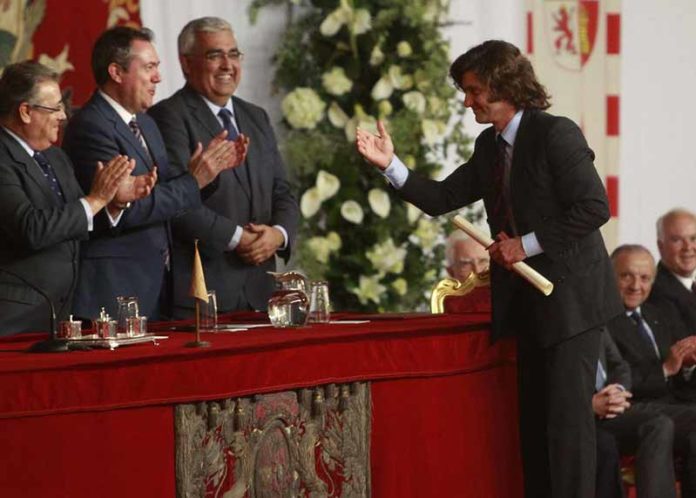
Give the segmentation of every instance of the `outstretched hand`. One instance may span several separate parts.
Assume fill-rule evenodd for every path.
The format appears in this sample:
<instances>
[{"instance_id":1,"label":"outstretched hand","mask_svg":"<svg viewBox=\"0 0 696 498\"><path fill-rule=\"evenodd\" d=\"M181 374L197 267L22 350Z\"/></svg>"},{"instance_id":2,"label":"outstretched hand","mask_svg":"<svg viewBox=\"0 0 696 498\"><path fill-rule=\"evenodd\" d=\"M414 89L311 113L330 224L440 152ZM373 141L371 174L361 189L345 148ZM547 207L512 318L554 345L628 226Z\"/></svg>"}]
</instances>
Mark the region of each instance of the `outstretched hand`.
<instances>
[{"instance_id":1,"label":"outstretched hand","mask_svg":"<svg viewBox=\"0 0 696 498\"><path fill-rule=\"evenodd\" d=\"M392 140L382 121L377 121L378 134L376 135L362 129L358 128L356 138L356 144L358 152L368 161L380 169L383 170L387 168L391 162L394 154L394 148Z\"/></svg>"}]
</instances>

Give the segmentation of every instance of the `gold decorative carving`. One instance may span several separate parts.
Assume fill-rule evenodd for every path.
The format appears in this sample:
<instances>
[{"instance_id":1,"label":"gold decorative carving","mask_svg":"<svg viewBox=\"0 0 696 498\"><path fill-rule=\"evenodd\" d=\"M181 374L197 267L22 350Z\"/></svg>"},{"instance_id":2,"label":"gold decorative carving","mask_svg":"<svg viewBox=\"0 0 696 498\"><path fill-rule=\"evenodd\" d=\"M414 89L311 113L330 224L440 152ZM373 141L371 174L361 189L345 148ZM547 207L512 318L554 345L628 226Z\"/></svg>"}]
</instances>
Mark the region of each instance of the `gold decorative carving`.
<instances>
[{"instance_id":1,"label":"gold decorative carving","mask_svg":"<svg viewBox=\"0 0 696 498\"><path fill-rule=\"evenodd\" d=\"M469 294L477 287L490 285L490 278L489 271L487 270L479 275L472 272L464 281L449 277L440 280L433 288L430 301L431 313L436 314L444 313L444 299L451 296L463 296Z\"/></svg>"},{"instance_id":2,"label":"gold decorative carving","mask_svg":"<svg viewBox=\"0 0 696 498\"><path fill-rule=\"evenodd\" d=\"M218 401L179 405L175 408L177 497L182 498L293 498L297 497L320 498L366 498L370 496L369 446L370 430L370 408L369 387L366 383L321 386L293 391Z\"/></svg>"}]
</instances>

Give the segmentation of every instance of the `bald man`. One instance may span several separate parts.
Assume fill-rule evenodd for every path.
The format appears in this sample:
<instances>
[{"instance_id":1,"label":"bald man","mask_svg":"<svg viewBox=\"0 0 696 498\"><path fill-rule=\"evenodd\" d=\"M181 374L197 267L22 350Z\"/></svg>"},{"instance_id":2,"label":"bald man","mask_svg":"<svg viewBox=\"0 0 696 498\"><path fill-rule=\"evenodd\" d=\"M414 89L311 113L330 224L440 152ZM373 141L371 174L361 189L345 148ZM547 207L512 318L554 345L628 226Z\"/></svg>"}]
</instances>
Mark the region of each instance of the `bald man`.
<instances>
[{"instance_id":1,"label":"bald man","mask_svg":"<svg viewBox=\"0 0 696 498\"><path fill-rule=\"evenodd\" d=\"M464 282L472 272L479 276L489 269L490 261L490 256L483 246L460 231L455 231L448 237L445 250L445 254L447 263L447 271L450 276Z\"/></svg>"}]
</instances>

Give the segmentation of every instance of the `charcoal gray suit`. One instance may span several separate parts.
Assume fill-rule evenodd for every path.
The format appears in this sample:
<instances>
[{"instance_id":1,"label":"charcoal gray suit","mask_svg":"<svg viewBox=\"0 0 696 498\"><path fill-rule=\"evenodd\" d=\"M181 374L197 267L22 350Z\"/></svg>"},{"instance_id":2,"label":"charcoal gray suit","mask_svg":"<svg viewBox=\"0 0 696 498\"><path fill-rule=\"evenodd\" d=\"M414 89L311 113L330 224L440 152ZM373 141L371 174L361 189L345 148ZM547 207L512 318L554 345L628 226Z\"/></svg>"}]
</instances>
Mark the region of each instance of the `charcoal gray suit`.
<instances>
[{"instance_id":1,"label":"charcoal gray suit","mask_svg":"<svg viewBox=\"0 0 696 498\"><path fill-rule=\"evenodd\" d=\"M696 294L686 287L666 268L662 262L658 262L657 271L649 299L650 303L659 304L665 301L671 303L677 311L685 329L687 334L692 335L696 334Z\"/></svg>"},{"instance_id":2,"label":"charcoal gray suit","mask_svg":"<svg viewBox=\"0 0 696 498\"><path fill-rule=\"evenodd\" d=\"M65 198L64 204L50 188L47 180L34 160L20 144L0 127L0 267L18 274L46 292L53 302L59 319L65 319L69 313L78 271L79 241L88 238L88 222L85 210L79 199L83 194L73 172L72 165L67 157L59 148L51 147L43 152L54 170ZM33 331L47 331L49 327L49 311L44 299L34 291L10 276L0 274L0 336L16 332Z\"/></svg>"},{"instance_id":3,"label":"charcoal gray suit","mask_svg":"<svg viewBox=\"0 0 696 498\"><path fill-rule=\"evenodd\" d=\"M283 226L289 237L287 248L278 254L287 261L296 235L299 216L297 202L291 193L285 170L268 117L264 109L232 96L235 119L240 132L249 137L250 145L245 163L236 168L222 172L213 187L214 191L205 201L202 207L173 221L174 251L173 258L174 304L179 317L193 313L193 301L188 295L194 238L200 240L199 246L208 288L216 290L220 312L241 309L265 309L274 284L267 271L275 269L275 257L257 267L249 265L227 248L237 227L250 223ZM167 151L173 168L184 168L199 141L205 146L222 130L221 124L201 97L191 88L186 86L148 111L157 123L165 140Z\"/></svg>"}]
</instances>

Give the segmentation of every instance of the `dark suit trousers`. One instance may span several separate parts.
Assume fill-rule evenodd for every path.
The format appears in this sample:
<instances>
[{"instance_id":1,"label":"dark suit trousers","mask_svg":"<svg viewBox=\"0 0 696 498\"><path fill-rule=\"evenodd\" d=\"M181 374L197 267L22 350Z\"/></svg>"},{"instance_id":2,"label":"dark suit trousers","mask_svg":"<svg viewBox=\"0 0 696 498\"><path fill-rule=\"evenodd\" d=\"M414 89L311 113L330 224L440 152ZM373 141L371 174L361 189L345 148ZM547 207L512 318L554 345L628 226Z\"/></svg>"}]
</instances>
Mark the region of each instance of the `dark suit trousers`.
<instances>
[{"instance_id":1,"label":"dark suit trousers","mask_svg":"<svg viewBox=\"0 0 696 498\"><path fill-rule=\"evenodd\" d=\"M666 415L674 422L674 447L676 454L682 458L683 462L682 472L679 477L681 482L681 498L696 498L696 405L685 403L670 398L656 401L641 401L634 403L632 410L653 412L657 411Z\"/></svg>"},{"instance_id":2,"label":"dark suit trousers","mask_svg":"<svg viewBox=\"0 0 696 498\"><path fill-rule=\"evenodd\" d=\"M595 422L591 404L599 352L600 329L591 329L552 346L544 348L537 344L528 332L519 332L518 337L518 375L521 447L524 473L525 498L593 498L595 491L595 469L596 465ZM524 313L517 313L521 319L517 325L524 324ZM526 331L533 330L533 324L526 323Z\"/></svg>"},{"instance_id":3,"label":"dark suit trousers","mask_svg":"<svg viewBox=\"0 0 696 498\"><path fill-rule=\"evenodd\" d=\"M615 477L608 475L608 467L604 476L600 476L599 469L610 464L601 460L608 456L605 438L611 438L624 454L635 454L636 489L638 498L676 498L673 457L674 425L670 418L651 409L634 405L616 418L597 421L598 466L597 483L597 497L623 496L614 494L606 494L608 490L615 488ZM604 447L606 451L599 453L600 446ZM619 469L615 468L617 475Z\"/></svg>"}]
</instances>

